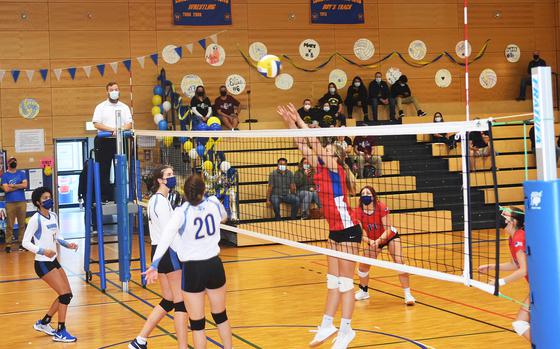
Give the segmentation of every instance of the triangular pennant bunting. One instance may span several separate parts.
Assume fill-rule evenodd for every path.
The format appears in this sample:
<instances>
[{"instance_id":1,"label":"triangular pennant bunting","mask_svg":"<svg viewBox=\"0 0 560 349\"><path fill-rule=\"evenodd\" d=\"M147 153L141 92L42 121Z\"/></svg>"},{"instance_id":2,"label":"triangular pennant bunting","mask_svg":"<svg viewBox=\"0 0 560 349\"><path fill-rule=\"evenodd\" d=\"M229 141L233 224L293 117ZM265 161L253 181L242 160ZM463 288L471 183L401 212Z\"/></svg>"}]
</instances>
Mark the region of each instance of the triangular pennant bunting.
<instances>
[{"instance_id":1,"label":"triangular pennant bunting","mask_svg":"<svg viewBox=\"0 0 560 349\"><path fill-rule=\"evenodd\" d=\"M48 73L48 69L41 69L39 70L42 80L45 81L46 81L46 80Z\"/></svg>"},{"instance_id":2,"label":"triangular pennant bunting","mask_svg":"<svg viewBox=\"0 0 560 349\"><path fill-rule=\"evenodd\" d=\"M18 79L20 74L20 70L15 69L14 68L11 72L14 82L17 82Z\"/></svg>"},{"instance_id":3,"label":"triangular pennant bunting","mask_svg":"<svg viewBox=\"0 0 560 349\"><path fill-rule=\"evenodd\" d=\"M5 75L5 70L0 70L0 81L1 83Z\"/></svg>"},{"instance_id":4,"label":"triangular pennant bunting","mask_svg":"<svg viewBox=\"0 0 560 349\"><path fill-rule=\"evenodd\" d=\"M144 69L145 60L145 56L141 56L136 58L138 62L142 69Z\"/></svg>"},{"instance_id":5,"label":"triangular pennant bunting","mask_svg":"<svg viewBox=\"0 0 560 349\"><path fill-rule=\"evenodd\" d=\"M185 46L189 52L191 55L193 51L193 44L191 43L187 44Z\"/></svg>"},{"instance_id":6,"label":"triangular pennant bunting","mask_svg":"<svg viewBox=\"0 0 560 349\"><path fill-rule=\"evenodd\" d=\"M27 76L27 77L29 81L30 82L31 82L35 71L33 70L27 70L25 71Z\"/></svg>"},{"instance_id":7,"label":"triangular pennant bunting","mask_svg":"<svg viewBox=\"0 0 560 349\"><path fill-rule=\"evenodd\" d=\"M216 34L212 34L210 37L211 41L215 44L217 44L218 40L218 35Z\"/></svg>"},{"instance_id":8,"label":"triangular pennant bunting","mask_svg":"<svg viewBox=\"0 0 560 349\"><path fill-rule=\"evenodd\" d=\"M158 55L159 54L155 53L151 55L150 56L150 57L156 66L158 65Z\"/></svg>"},{"instance_id":9,"label":"triangular pennant bunting","mask_svg":"<svg viewBox=\"0 0 560 349\"><path fill-rule=\"evenodd\" d=\"M123 60L123 64L130 73L131 67L131 59L126 59L128 60Z\"/></svg>"},{"instance_id":10,"label":"triangular pennant bunting","mask_svg":"<svg viewBox=\"0 0 560 349\"><path fill-rule=\"evenodd\" d=\"M85 74L87 78L89 78L91 74L91 66L83 66L82 69L83 69Z\"/></svg>"},{"instance_id":11,"label":"triangular pennant bunting","mask_svg":"<svg viewBox=\"0 0 560 349\"><path fill-rule=\"evenodd\" d=\"M198 41L198 42L203 49L205 50L206 48L206 40L205 38Z\"/></svg>"},{"instance_id":12,"label":"triangular pennant bunting","mask_svg":"<svg viewBox=\"0 0 560 349\"><path fill-rule=\"evenodd\" d=\"M53 72L57 80L58 81L59 81L61 77L62 69L56 68L58 69L53 69Z\"/></svg>"},{"instance_id":13,"label":"triangular pennant bunting","mask_svg":"<svg viewBox=\"0 0 560 349\"><path fill-rule=\"evenodd\" d=\"M111 62L110 65L112 69L115 74L118 72L118 63L120 62Z\"/></svg>"},{"instance_id":14,"label":"triangular pennant bunting","mask_svg":"<svg viewBox=\"0 0 560 349\"><path fill-rule=\"evenodd\" d=\"M183 47L179 46L174 49L179 56L180 57L182 57L182 48Z\"/></svg>"},{"instance_id":15,"label":"triangular pennant bunting","mask_svg":"<svg viewBox=\"0 0 560 349\"><path fill-rule=\"evenodd\" d=\"M74 80L75 79L76 69L75 67L71 67L67 69L70 75L72 80Z\"/></svg>"},{"instance_id":16,"label":"triangular pennant bunting","mask_svg":"<svg viewBox=\"0 0 560 349\"><path fill-rule=\"evenodd\" d=\"M101 76L104 76L105 68L105 64L100 64L96 65L96 66Z\"/></svg>"}]
</instances>

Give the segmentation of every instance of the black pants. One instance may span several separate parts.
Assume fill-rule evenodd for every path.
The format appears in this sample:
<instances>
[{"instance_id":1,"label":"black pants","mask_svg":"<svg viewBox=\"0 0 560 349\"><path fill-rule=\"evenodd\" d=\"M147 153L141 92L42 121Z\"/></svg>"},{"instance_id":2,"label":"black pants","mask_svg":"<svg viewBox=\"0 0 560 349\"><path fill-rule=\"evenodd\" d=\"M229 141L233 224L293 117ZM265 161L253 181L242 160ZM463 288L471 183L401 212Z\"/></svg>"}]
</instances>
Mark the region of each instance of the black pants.
<instances>
[{"instance_id":1,"label":"black pants","mask_svg":"<svg viewBox=\"0 0 560 349\"><path fill-rule=\"evenodd\" d=\"M103 138L95 137L94 143L95 149L95 157L97 162L99 162L100 174L101 195L103 201L114 201L114 190L113 186L110 182L111 165L113 162L116 151L116 138Z\"/></svg>"},{"instance_id":2,"label":"black pants","mask_svg":"<svg viewBox=\"0 0 560 349\"><path fill-rule=\"evenodd\" d=\"M348 118L352 118L352 114L353 112L354 106L359 107L358 105L358 101L351 101L347 101ZM367 101L359 101L360 102L364 117L364 120L368 120L368 106Z\"/></svg>"}]
</instances>

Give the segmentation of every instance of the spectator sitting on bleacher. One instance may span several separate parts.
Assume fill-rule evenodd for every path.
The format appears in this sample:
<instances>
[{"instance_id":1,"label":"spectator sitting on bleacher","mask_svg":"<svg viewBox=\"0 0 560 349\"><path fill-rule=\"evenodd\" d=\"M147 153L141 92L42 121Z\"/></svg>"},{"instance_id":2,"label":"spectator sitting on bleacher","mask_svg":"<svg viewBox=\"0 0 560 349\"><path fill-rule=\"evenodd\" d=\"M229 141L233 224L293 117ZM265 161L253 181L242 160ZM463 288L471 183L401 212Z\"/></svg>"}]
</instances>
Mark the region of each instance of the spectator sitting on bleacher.
<instances>
[{"instance_id":1,"label":"spectator sitting on bleacher","mask_svg":"<svg viewBox=\"0 0 560 349\"><path fill-rule=\"evenodd\" d=\"M330 111L335 117L335 121L339 121L339 125L346 125L346 119L342 112L342 107L343 101L340 95L338 94L336 85L332 82L328 84L328 92L319 99L319 106L324 109L325 103L329 103Z\"/></svg>"},{"instance_id":2,"label":"spectator sitting on bleacher","mask_svg":"<svg viewBox=\"0 0 560 349\"><path fill-rule=\"evenodd\" d=\"M353 146L355 154L358 155L358 178L363 178L380 177L382 174L382 160L381 156L376 155L372 152L375 144L375 136L356 136L353 142ZM360 156L363 157L363 161L360 162Z\"/></svg>"},{"instance_id":3,"label":"spectator sitting on bleacher","mask_svg":"<svg viewBox=\"0 0 560 349\"><path fill-rule=\"evenodd\" d=\"M354 77L352 85L348 86L347 95L345 101L347 108L347 115L350 120L352 117L354 107L361 107L363 112L363 121L369 121L368 114L368 93L366 87L363 82L360 76Z\"/></svg>"},{"instance_id":4,"label":"spectator sitting on bleacher","mask_svg":"<svg viewBox=\"0 0 560 349\"><path fill-rule=\"evenodd\" d=\"M296 188L301 205L301 211L302 219L308 219L310 215L309 209L311 204L315 203L319 209L321 206L314 182L314 171L306 158L302 158L298 166L298 170L295 172L294 177Z\"/></svg>"},{"instance_id":5,"label":"spectator sitting on bleacher","mask_svg":"<svg viewBox=\"0 0 560 349\"><path fill-rule=\"evenodd\" d=\"M401 118L405 116L402 104L413 104L417 112L417 116L425 116L426 114L420 107L416 99L412 94L409 86L408 85L408 79L406 75L401 75L399 79L392 85L391 90L391 95L395 100L396 105L399 113L399 117Z\"/></svg>"},{"instance_id":6,"label":"spectator sitting on bleacher","mask_svg":"<svg viewBox=\"0 0 560 349\"><path fill-rule=\"evenodd\" d=\"M227 130L234 130L238 128L239 122L239 117L240 103L237 99L232 96L228 94L226 87L222 85L219 89L220 96L215 99L214 107L216 111L217 116L221 119L223 128Z\"/></svg>"},{"instance_id":7,"label":"spectator sitting on bleacher","mask_svg":"<svg viewBox=\"0 0 560 349\"><path fill-rule=\"evenodd\" d=\"M391 97L391 91L386 81L383 81L381 72L375 72L375 78L369 85L369 99L371 103L372 109L373 120L378 122L378 105L385 105L389 106L390 120L395 120L395 101Z\"/></svg>"},{"instance_id":8,"label":"spectator sitting on bleacher","mask_svg":"<svg viewBox=\"0 0 560 349\"><path fill-rule=\"evenodd\" d=\"M531 151L534 155L535 153L535 133L534 126L532 126L529 132L529 136L531 144ZM556 158L557 162L559 161L560 157L560 136L559 136L557 141L556 148Z\"/></svg>"},{"instance_id":9,"label":"spectator sitting on bleacher","mask_svg":"<svg viewBox=\"0 0 560 349\"><path fill-rule=\"evenodd\" d=\"M337 123L337 115L336 111L328 102L324 102L321 107L318 111L318 116L319 126L323 128L335 127Z\"/></svg>"},{"instance_id":10,"label":"spectator sitting on bleacher","mask_svg":"<svg viewBox=\"0 0 560 349\"><path fill-rule=\"evenodd\" d=\"M212 108L210 100L205 94L205 90L203 86L197 86L195 94L191 101L191 109L194 114L196 121L193 120L193 127L201 122L207 123L208 118L212 117Z\"/></svg>"},{"instance_id":11,"label":"spectator sitting on bleacher","mask_svg":"<svg viewBox=\"0 0 560 349\"><path fill-rule=\"evenodd\" d=\"M300 116L305 123L309 125L314 125L312 124L318 125L319 123L320 115L320 111L312 106L312 102L311 99L307 98L303 101L303 106L297 110Z\"/></svg>"},{"instance_id":12,"label":"spectator sitting on bleacher","mask_svg":"<svg viewBox=\"0 0 560 349\"><path fill-rule=\"evenodd\" d=\"M364 167L365 161L365 156L359 155L354 154L353 143L352 139L347 136L339 136L333 141L333 145L339 147L343 150L346 155L345 161L348 166L354 174L354 176L358 177L359 169Z\"/></svg>"},{"instance_id":13,"label":"spectator sitting on bleacher","mask_svg":"<svg viewBox=\"0 0 560 349\"><path fill-rule=\"evenodd\" d=\"M478 131L474 131L469 133L469 140L470 162L471 170L474 171L476 170L476 158L480 156L483 160L484 164L486 160L491 154L492 149L489 143L489 136L487 131L482 132Z\"/></svg>"},{"instance_id":14,"label":"spectator sitting on bleacher","mask_svg":"<svg viewBox=\"0 0 560 349\"><path fill-rule=\"evenodd\" d=\"M455 148L456 146L456 142L455 135L454 133L450 133L442 134L437 133L432 135L432 139L433 143L445 143L448 147L450 150ZM440 112L436 112L434 115L433 122L436 123L444 122L443 116Z\"/></svg>"},{"instance_id":15,"label":"spectator sitting on bleacher","mask_svg":"<svg viewBox=\"0 0 560 349\"><path fill-rule=\"evenodd\" d=\"M297 195L295 195L296 191L296 187L293 173L287 169L287 159L283 158L279 158L277 164L278 164L278 168L270 173L269 178L267 194L267 205L272 206L276 220L281 220L280 209L280 203L283 202L291 205L291 218L296 219L300 203Z\"/></svg>"}]
</instances>

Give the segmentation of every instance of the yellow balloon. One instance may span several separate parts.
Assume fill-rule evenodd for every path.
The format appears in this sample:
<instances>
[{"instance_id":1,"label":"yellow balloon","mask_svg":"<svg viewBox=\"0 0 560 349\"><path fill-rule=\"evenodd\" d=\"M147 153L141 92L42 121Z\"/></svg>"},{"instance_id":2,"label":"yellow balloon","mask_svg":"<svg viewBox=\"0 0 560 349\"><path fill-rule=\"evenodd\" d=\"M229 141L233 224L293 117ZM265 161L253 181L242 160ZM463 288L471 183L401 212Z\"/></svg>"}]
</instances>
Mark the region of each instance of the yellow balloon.
<instances>
[{"instance_id":1,"label":"yellow balloon","mask_svg":"<svg viewBox=\"0 0 560 349\"><path fill-rule=\"evenodd\" d=\"M161 108L158 106L153 106L151 110L153 116L158 115L156 114L161 114Z\"/></svg>"},{"instance_id":2,"label":"yellow balloon","mask_svg":"<svg viewBox=\"0 0 560 349\"><path fill-rule=\"evenodd\" d=\"M165 147L170 147L173 143L173 137L167 136L166 135L163 139L163 143Z\"/></svg>"},{"instance_id":3,"label":"yellow balloon","mask_svg":"<svg viewBox=\"0 0 560 349\"><path fill-rule=\"evenodd\" d=\"M209 160L206 160L203 164L203 168L207 171L209 172L212 171L213 167L213 163Z\"/></svg>"},{"instance_id":4,"label":"yellow balloon","mask_svg":"<svg viewBox=\"0 0 560 349\"><path fill-rule=\"evenodd\" d=\"M208 151L213 148L214 142L212 138L211 137L207 142L205 146L206 151Z\"/></svg>"},{"instance_id":5,"label":"yellow balloon","mask_svg":"<svg viewBox=\"0 0 560 349\"><path fill-rule=\"evenodd\" d=\"M207 125L209 126L216 123L220 125L221 125L221 122L219 118L214 116L210 117L207 121Z\"/></svg>"},{"instance_id":6,"label":"yellow balloon","mask_svg":"<svg viewBox=\"0 0 560 349\"><path fill-rule=\"evenodd\" d=\"M183 147L184 151L188 153L192 148L193 150L193 143L189 140L188 140L184 142Z\"/></svg>"},{"instance_id":7,"label":"yellow balloon","mask_svg":"<svg viewBox=\"0 0 560 349\"><path fill-rule=\"evenodd\" d=\"M155 106L160 106L158 105L162 104L162 97L159 95L154 95L152 98L152 104Z\"/></svg>"},{"instance_id":8,"label":"yellow balloon","mask_svg":"<svg viewBox=\"0 0 560 349\"><path fill-rule=\"evenodd\" d=\"M52 167L50 166L45 166L44 171L45 176L51 176L52 174Z\"/></svg>"}]
</instances>

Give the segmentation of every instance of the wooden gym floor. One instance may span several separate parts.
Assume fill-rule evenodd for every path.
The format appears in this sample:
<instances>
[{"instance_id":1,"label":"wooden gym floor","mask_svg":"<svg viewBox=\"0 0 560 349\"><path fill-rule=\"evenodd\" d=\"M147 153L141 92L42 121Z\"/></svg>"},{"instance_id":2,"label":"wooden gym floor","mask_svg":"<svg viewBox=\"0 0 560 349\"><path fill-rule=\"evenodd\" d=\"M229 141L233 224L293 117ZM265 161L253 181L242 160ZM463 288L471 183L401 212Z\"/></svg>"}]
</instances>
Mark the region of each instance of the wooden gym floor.
<instances>
[{"instance_id":1,"label":"wooden gym floor","mask_svg":"<svg viewBox=\"0 0 560 349\"><path fill-rule=\"evenodd\" d=\"M411 277L412 292L418 301L415 307L405 307L397 276L393 271L375 268L370 274L371 299L357 303L352 324L358 335L349 348L471 348L475 347L528 348L528 344L511 330L511 325L519 306L511 302L465 286L415 276ZM139 284L138 263L133 263L133 280L130 284L130 294L123 293L116 272L117 264L110 264L108 270L108 290L104 293L98 288L99 278L95 276L90 284L85 282L82 263L83 240L78 240L81 247L77 253L63 249L60 260L69 276L74 297L68 312L67 327L79 340L73 344L52 343L49 337L33 330L33 323L42 317L56 294L36 276L33 269L33 256L30 252L0 253L0 333L4 333L1 348L126 348L128 341L135 337L142 326L146 317L161 298L158 284L144 289ZM320 323L326 291L325 283L326 257L284 246L266 246L221 249L228 279L228 313L233 327L235 348L306 348L313 335L308 332ZM173 320L165 318L149 338L149 348L175 348ZM521 281L503 288L505 294L519 300L523 300L528 291L526 283ZM219 338L214 326L207 325L208 348L219 348ZM107 258L115 257L117 245L106 245ZM330 348L331 343L324 343L322 348ZM338 327L340 312L335 321Z\"/></svg>"}]
</instances>

